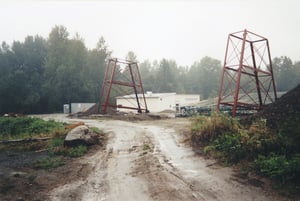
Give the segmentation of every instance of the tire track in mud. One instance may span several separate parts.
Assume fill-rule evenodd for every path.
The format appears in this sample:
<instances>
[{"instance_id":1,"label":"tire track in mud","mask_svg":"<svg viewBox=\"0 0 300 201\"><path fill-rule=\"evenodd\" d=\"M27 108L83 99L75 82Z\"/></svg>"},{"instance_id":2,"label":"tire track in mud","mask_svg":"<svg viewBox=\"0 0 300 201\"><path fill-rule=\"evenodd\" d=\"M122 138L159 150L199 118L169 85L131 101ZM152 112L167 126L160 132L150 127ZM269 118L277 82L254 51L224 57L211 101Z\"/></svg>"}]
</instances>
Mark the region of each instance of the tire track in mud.
<instances>
[{"instance_id":1,"label":"tire track in mud","mask_svg":"<svg viewBox=\"0 0 300 201\"><path fill-rule=\"evenodd\" d=\"M204 200L208 201L213 200L246 200L244 201L263 200L265 201L270 200L274 201L284 199L266 192L261 188L250 185L245 185L234 179L234 173L231 168L221 167L211 160L206 160L198 156L193 152L191 147L187 147L180 143L184 140L184 136L180 136L179 132L175 130L175 126L169 123L158 126L154 126L153 124L146 125L147 135L151 139L154 149L153 153L148 158L140 159L147 163L152 163L161 168L158 170L153 170L153 166L145 166L152 168L152 171L148 171L148 175L140 175L147 178L150 183L149 191L152 192L161 191L161 189L155 187L158 182L163 182L165 187L163 193L157 195L153 200ZM156 179L158 181L152 181Z\"/></svg>"},{"instance_id":2,"label":"tire track in mud","mask_svg":"<svg viewBox=\"0 0 300 201\"><path fill-rule=\"evenodd\" d=\"M49 197L49 200L56 201L62 201L60 200L69 201L94 200L98 200L99 194L100 192L108 192L107 188L108 186L106 182L105 175L105 171L101 171L107 168L107 161L110 156L109 150L104 152L98 152L92 156L84 159L80 162L84 165L88 165L90 170L90 174L85 178L74 178L74 181L65 185L59 187L52 190ZM89 195L89 199L87 199L83 196ZM101 193L103 195L100 197L105 197L105 193ZM98 178L103 178L100 180L96 179Z\"/></svg>"},{"instance_id":3,"label":"tire track in mud","mask_svg":"<svg viewBox=\"0 0 300 201\"><path fill-rule=\"evenodd\" d=\"M102 150L91 156L85 157L82 161L83 164L88 164L92 170L86 178L80 179L56 189L51 192L50 200L79 200L90 201L133 200L170 200L174 201L178 200L188 200L192 201L197 200L203 201L220 200L237 200L250 201L257 200L271 201L282 200L266 193L260 188L242 184L232 179L233 171L229 168L220 167L212 161L206 160L198 156L193 152L191 147L184 146L181 142L183 138L174 127L176 119L166 121L138 122L134 123L121 121L111 120L104 121L88 120L86 124L97 127L109 134L109 140L105 151ZM180 126L189 124L185 122Z\"/></svg>"},{"instance_id":4,"label":"tire track in mud","mask_svg":"<svg viewBox=\"0 0 300 201\"><path fill-rule=\"evenodd\" d=\"M163 129L150 127L146 127L148 131L146 134L148 140L146 144L151 144L152 150L151 152L145 155L141 155L140 158L135 161L136 166L132 174L134 176L138 176L145 179L147 181L151 199L156 200L218 200L215 194L217 192L209 191L203 189L200 191L197 189L193 181L185 179L178 170L167 157L171 158L170 156L162 154L161 150L161 145L157 142L156 135L164 135L169 134ZM168 143L172 143L172 136L169 138L168 136Z\"/></svg>"},{"instance_id":5,"label":"tire track in mud","mask_svg":"<svg viewBox=\"0 0 300 201\"><path fill-rule=\"evenodd\" d=\"M77 181L59 188L55 189L50 196L50 200L93 200L97 201L108 200L148 200L147 185L138 178L131 177L130 173L132 166L131 162L137 157L136 148L143 145L139 140L140 136L140 131L137 132L136 129L132 129L132 124L128 126L126 122L116 121L111 122L109 121L102 124L92 123L93 126L96 126L102 129L107 133L109 133L110 138L105 151L101 151L90 157L85 159L82 163L87 163L93 167L91 173L86 179Z\"/></svg>"}]
</instances>

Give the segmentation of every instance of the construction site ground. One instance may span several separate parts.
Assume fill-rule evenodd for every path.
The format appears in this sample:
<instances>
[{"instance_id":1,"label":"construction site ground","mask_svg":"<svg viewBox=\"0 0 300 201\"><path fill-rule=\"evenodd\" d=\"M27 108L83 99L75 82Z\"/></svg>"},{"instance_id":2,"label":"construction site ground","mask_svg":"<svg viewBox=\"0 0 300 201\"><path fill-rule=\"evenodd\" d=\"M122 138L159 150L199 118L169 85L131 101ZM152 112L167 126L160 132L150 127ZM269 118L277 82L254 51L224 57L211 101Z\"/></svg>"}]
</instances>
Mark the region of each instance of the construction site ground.
<instances>
[{"instance_id":1,"label":"construction site ground","mask_svg":"<svg viewBox=\"0 0 300 201\"><path fill-rule=\"evenodd\" d=\"M67 160L65 165L57 168L46 170L33 168L29 163L37 158L43 156L44 152L24 154L17 156L8 156L0 153L0 179L1 185L0 200L52 200L77 201L82 200L86 201L123 200L214 200L239 200L248 201L259 200L264 201L289 200L278 195L270 186L268 181L255 176L245 177L233 168L223 167L215 161L196 154L189 143L190 121L186 118L172 118L141 121L133 120L128 121L128 117L124 117L126 121L119 119L106 118L82 119L68 118L62 114L42 115L41 118L74 123L84 121L88 126L100 128L107 135L108 139L106 145L90 147L89 153L82 157Z\"/></svg>"}]
</instances>

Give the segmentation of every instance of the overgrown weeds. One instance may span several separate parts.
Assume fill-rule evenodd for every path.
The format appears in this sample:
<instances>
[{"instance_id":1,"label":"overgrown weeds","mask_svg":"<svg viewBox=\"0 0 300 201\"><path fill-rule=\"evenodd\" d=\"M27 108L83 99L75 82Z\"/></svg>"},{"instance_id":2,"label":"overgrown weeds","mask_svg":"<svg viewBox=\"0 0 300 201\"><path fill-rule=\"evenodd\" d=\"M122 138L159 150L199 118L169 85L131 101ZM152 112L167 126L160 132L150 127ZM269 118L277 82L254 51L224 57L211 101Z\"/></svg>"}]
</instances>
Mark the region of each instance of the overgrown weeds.
<instances>
[{"instance_id":1,"label":"overgrown weeds","mask_svg":"<svg viewBox=\"0 0 300 201\"><path fill-rule=\"evenodd\" d=\"M53 120L45 121L41 119L32 117L0 117L0 140L19 139L29 138L36 137L42 137L51 135L53 133L59 133L63 131L64 131L64 127L63 123L57 122Z\"/></svg>"},{"instance_id":2,"label":"overgrown weeds","mask_svg":"<svg viewBox=\"0 0 300 201\"><path fill-rule=\"evenodd\" d=\"M210 117L204 116L197 116L193 118L192 130L192 134L196 136L200 140L201 144L205 145L210 143L214 141L218 136L225 132L229 132L233 131L234 132L239 129L239 125L236 119L230 117L226 115L214 112Z\"/></svg>"},{"instance_id":3,"label":"overgrown weeds","mask_svg":"<svg viewBox=\"0 0 300 201\"><path fill-rule=\"evenodd\" d=\"M300 184L300 153L299 149L300 137L299 133L300 129L298 121L288 119L282 125L279 130L271 130L266 125L266 121L262 119L254 122L249 126L244 126L240 124L238 119L217 112L208 117L201 116L195 117L194 116L191 130L192 134L192 139L196 145L202 147L203 153L217 158L225 164L239 164L248 165L247 169L253 167L251 170L268 177L277 182L277 184L281 186L286 185L293 186L294 189L299 188Z\"/></svg>"}]
</instances>

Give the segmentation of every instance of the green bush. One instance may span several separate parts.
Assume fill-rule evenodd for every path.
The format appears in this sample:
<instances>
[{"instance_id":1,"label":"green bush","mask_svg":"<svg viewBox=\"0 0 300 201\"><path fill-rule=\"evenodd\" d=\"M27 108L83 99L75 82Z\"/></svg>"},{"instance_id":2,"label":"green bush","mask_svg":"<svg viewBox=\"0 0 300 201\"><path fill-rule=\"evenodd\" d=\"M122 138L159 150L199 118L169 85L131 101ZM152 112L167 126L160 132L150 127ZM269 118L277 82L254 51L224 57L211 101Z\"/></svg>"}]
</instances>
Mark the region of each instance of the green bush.
<instances>
[{"instance_id":1,"label":"green bush","mask_svg":"<svg viewBox=\"0 0 300 201\"><path fill-rule=\"evenodd\" d=\"M273 153L268 156L268 157L260 155L259 154L258 159L256 159L254 163L257 170L260 173L274 179L282 184L286 184L288 182L292 182L298 185L300 184L300 154L297 154L290 158L285 157L287 156L281 155L277 155Z\"/></svg>"},{"instance_id":2,"label":"green bush","mask_svg":"<svg viewBox=\"0 0 300 201\"><path fill-rule=\"evenodd\" d=\"M281 153L283 153L287 155L298 153L300 153L300 145L299 147L300 141L300 122L299 118L295 118L297 119L288 119L283 122L279 129L278 134L280 149Z\"/></svg>"},{"instance_id":3,"label":"green bush","mask_svg":"<svg viewBox=\"0 0 300 201\"><path fill-rule=\"evenodd\" d=\"M230 134L224 134L219 136L214 142L214 146L216 150L221 151L226 158L226 162L231 163L236 163L245 158L247 152L241 142L240 135L237 133L234 133Z\"/></svg>"}]
</instances>

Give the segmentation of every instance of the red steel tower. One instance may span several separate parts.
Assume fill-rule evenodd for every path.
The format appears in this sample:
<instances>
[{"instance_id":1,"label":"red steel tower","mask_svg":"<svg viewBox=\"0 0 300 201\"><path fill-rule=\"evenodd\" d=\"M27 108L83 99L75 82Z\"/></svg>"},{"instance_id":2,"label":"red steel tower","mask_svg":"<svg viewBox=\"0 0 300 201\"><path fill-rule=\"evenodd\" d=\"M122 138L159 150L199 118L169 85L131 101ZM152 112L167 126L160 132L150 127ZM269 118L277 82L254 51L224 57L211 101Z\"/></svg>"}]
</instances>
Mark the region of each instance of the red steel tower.
<instances>
[{"instance_id":1,"label":"red steel tower","mask_svg":"<svg viewBox=\"0 0 300 201\"><path fill-rule=\"evenodd\" d=\"M217 107L220 111L222 106L231 107L232 114L234 117L239 109L259 110L262 109L264 105L275 101L277 98L275 83L274 79L268 39L266 38L251 32L245 29L245 30L229 34L228 38L222 75L220 83L219 94Z\"/></svg>"},{"instance_id":2,"label":"red steel tower","mask_svg":"<svg viewBox=\"0 0 300 201\"><path fill-rule=\"evenodd\" d=\"M100 102L99 113L107 113L107 108L124 108L128 109L137 110L139 114L143 112L149 113L147 106L140 74L139 69L137 62L125 60L114 58L108 60L108 63L106 69L105 75L103 81L101 93L100 98ZM128 105L116 105L116 97L119 96L125 96L123 95L133 96L132 98L128 98Z\"/></svg>"}]
</instances>

